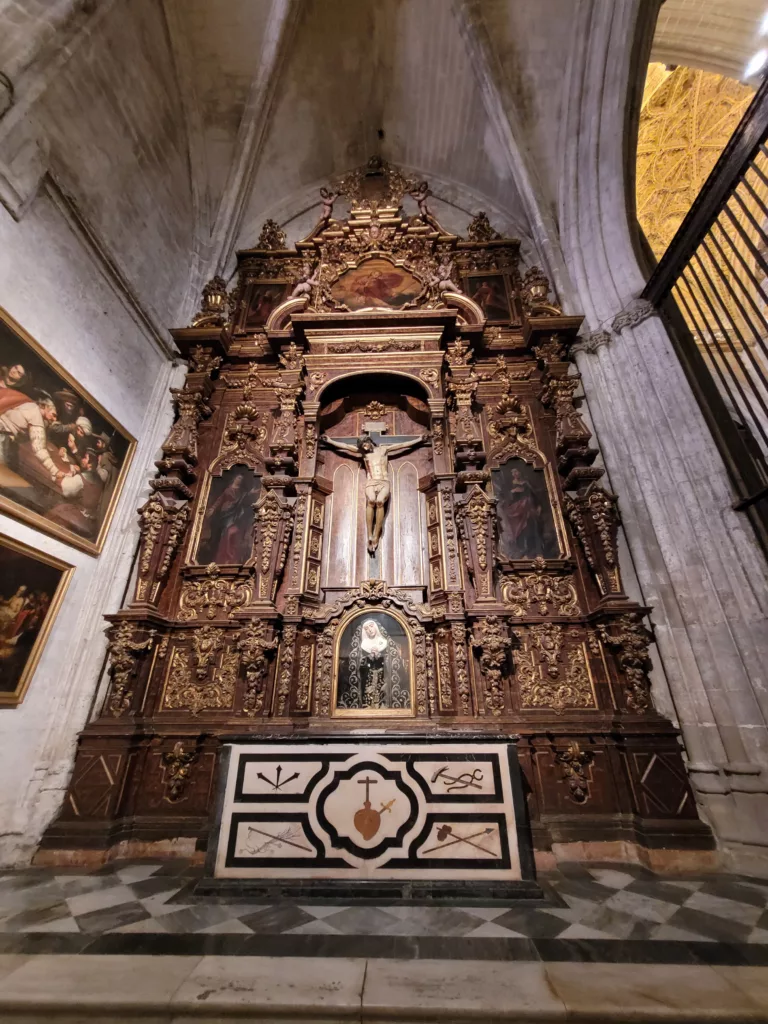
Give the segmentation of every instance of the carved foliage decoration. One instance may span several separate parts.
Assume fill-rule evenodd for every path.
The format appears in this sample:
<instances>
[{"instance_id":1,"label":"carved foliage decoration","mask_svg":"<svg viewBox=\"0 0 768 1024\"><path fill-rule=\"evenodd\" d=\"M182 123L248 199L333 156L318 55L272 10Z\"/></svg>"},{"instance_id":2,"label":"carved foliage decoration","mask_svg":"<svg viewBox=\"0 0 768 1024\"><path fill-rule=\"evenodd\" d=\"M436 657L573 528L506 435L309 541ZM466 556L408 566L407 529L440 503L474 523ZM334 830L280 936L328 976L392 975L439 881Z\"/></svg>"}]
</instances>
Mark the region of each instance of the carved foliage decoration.
<instances>
[{"instance_id":1,"label":"carved foliage decoration","mask_svg":"<svg viewBox=\"0 0 768 1024\"><path fill-rule=\"evenodd\" d=\"M189 651L180 647L174 648L164 699L164 707L168 709L184 709L195 715L207 710L230 710L233 706L240 656L235 648L224 644L225 630L207 625L194 631L192 643L192 666Z\"/></svg>"},{"instance_id":2,"label":"carved foliage decoration","mask_svg":"<svg viewBox=\"0 0 768 1024\"><path fill-rule=\"evenodd\" d=\"M497 616L488 616L477 623L473 645L478 649L480 662L485 684L484 698L486 709L494 715L498 716L503 712L505 703L502 672L507 656L507 650L512 645L504 624Z\"/></svg>"},{"instance_id":3,"label":"carved foliage decoration","mask_svg":"<svg viewBox=\"0 0 768 1024\"><path fill-rule=\"evenodd\" d=\"M162 760L164 776L165 799L172 804L182 799L192 773L192 767L198 759L198 752L195 747L190 750L185 749L183 741L179 740L174 745L172 751L162 754Z\"/></svg>"},{"instance_id":4,"label":"carved foliage decoration","mask_svg":"<svg viewBox=\"0 0 768 1024\"><path fill-rule=\"evenodd\" d=\"M476 242L486 242L500 239L501 235L491 226L488 216L484 211L480 211L473 219L470 223L467 230L467 236L468 240Z\"/></svg>"},{"instance_id":5,"label":"carved foliage decoration","mask_svg":"<svg viewBox=\"0 0 768 1024\"><path fill-rule=\"evenodd\" d=\"M279 677L277 681L277 701L276 712L278 716L284 716L287 712L292 682L297 633L297 626L292 624L285 624L283 629L280 647Z\"/></svg>"},{"instance_id":6,"label":"carved foliage decoration","mask_svg":"<svg viewBox=\"0 0 768 1024\"><path fill-rule=\"evenodd\" d=\"M213 354L212 350L201 345L196 345L190 349L188 357L190 372L210 375L218 369L222 361L221 357Z\"/></svg>"},{"instance_id":7,"label":"carved foliage decoration","mask_svg":"<svg viewBox=\"0 0 768 1024\"><path fill-rule=\"evenodd\" d=\"M583 644L580 640L578 632L574 631L569 638L573 642L563 655L564 629L559 624L547 623L515 631L521 645L514 652L517 670L516 675L521 704L524 709L548 709L559 715L567 708L594 708L596 704Z\"/></svg>"},{"instance_id":8,"label":"carved foliage decoration","mask_svg":"<svg viewBox=\"0 0 768 1024\"><path fill-rule=\"evenodd\" d=\"M585 803L589 797L589 782L586 772L594 757L592 751L583 751L576 741L570 741L566 749L554 752L554 762L559 765L564 780L567 784L572 798L576 803Z\"/></svg>"},{"instance_id":9,"label":"carved foliage decoration","mask_svg":"<svg viewBox=\"0 0 768 1024\"><path fill-rule=\"evenodd\" d=\"M495 514L495 499L490 498L478 485L474 485L465 497L456 501L456 511L467 564L475 586L478 600L492 599L492 573Z\"/></svg>"},{"instance_id":10,"label":"carved foliage decoration","mask_svg":"<svg viewBox=\"0 0 768 1024\"><path fill-rule=\"evenodd\" d=\"M257 595L260 600L273 601L286 559L294 520L294 508L287 500L279 496L273 490L267 490L255 504L256 531L255 562L257 581Z\"/></svg>"},{"instance_id":11,"label":"carved foliage decoration","mask_svg":"<svg viewBox=\"0 0 768 1024\"><path fill-rule=\"evenodd\" d=\"M578 598L572 575L559 575L545 571L546 561L540 556L531 563L536 571L529 573L519 573L504 577L501 584L502 601L516 616L556 614L562 616L576 616L581 613Z\"/></svg>"},{"instance_id":12,"label":"carved foliage decoration","mask_svg":"<svg viewBox=\"0 0 768 1024\"><path fill-rule=\"evenodd\" d=\"M226 287L226 283L222 277L216 275L203 287L201 309L194 317L191 323L191 327L224 327L228 322L230 307L230 302Z\"/></svg>"},{"instance_id":13,"label":"carved foliage decoration","mask_svg":"<svg viewBox=\"0 0 768 1024\"><path fill-rule=\"evenodd\" d=\"M267 219L263 225L255 248L263 250L278 250L285 249L286 243L286 234L277 222L272 219Z\"/></svg>"},{"instance_id":14,"label":"carved foliage decoration","mask_svg":"<svg viewBox=\"0 0 768 1024\"><path fill-rule=\"evenodd\" d=\"M466 625L462 622L453 622L451 625L457 688L461 713L468 716L472 714L472 709L468 665L468 658L466 646Z\"/></svg>"},{"instance_id":15,"label":"carved foliage decoration","mask_svg":"<svg viewBox=\"0 0 768 1024\"><path fill-rule=\"evenodd\" d=\"M614 651L619 666L626 680L627 690L627 706L636 713L645 713L651 706L650 683L648 676L652 663L649 654L649 647L654 635L642 624L642 614L638 612L630 612L614 619L609 623L598 623L597 628L597 635L602 642Z\"/></svg>"},{"instance_id":16,"label":"carved foliage decoration","mask_svg":"<svg viewBox=\"0 0 768 1024\"><path fill-rule=\"evenodd\" d=\"M179 546L189 521L189 507L186 503L179 505L164 499L156 491L139 511L139 524L141 539L136 596L137 601L156 601L161 585L168 573L175 553Z\"/></svg>"},{"instance_id":17,"label":"carved foliage decoration","mask_svg":"<svg viewBox=\"0 0 768 1024\"><path fill-rule=\"evenodd\" d=\"M331 706L332 680L334 649L334 643L340 620L337 618L328 623L320 635L317 645L317 657L315 673L315 691L314 712L317 717L329 717Z\"/></svg>"},{"instance_id":18,"label":"carved foliage decoration","mask_svg":"<svg viewBox=\"0 0 768 1024\"><path fill-rule=\"evenodd\" d=\"M241 630L235 642L235 649L239 652L241 661L245 674L245 689L243 701L243 710L246 715L253 716L262 712L264 705L265 682L268 665L268 652L275 650L278 646L276 640L270 638L270 630L266 622L260 621L250 623Z\"/></svg>"},{"instance_id":19,"label":"carved foliage decoration","mask_svg":"<svg viewBox=\"0 0 768 1024\"><path fill-rule=\"evenodd\" d=\"M242 402L232 411L228 413L220 454L216 461L217 470L226 470L237 464L246 465L253 469L257 468L258 463L263 462L263 443L266 439L267 431L260 421L260 414L250 402Z\"/></svg>"},{"instance_id":20,"label":"carved foliage decoration","mask_svg":"<svg viewBox=\"0 0 768 1024\"><path fill-rule=\"evenodd\" d=\"M123 621L108 628L108 648L112 681L112 688L108 704L109 712L117 718L129 709L133 696L131 682L136 670L138 660L137 655L151 648L157 631L151 628L144 640L136 640L133 623L127 621Z\"/></svg>"},{"instance_id":21,"label":"carved foliage decoration","mask_svg":"<svg viewBox=\"0 0 768 1024\"><path fill-rule=\"evenodd\" d=\"M541 465L544 459L537 447L529 412L518 396L506 392L488 415L487 421L491 456L500 463L516 456L530 463Z\"/></svg>"},{"instance_id":22,"label":"carved foliage decoration","mask_svg":"<svg viewBox=\"0 0 768 1024\"><path fill-rule=\"evenodd\" d=\"M435 632L435 643L438 683L439 704L441 710L453 710L454 706L452 680L451 653L451 630L445 626L441 626Z\"/></svg>"},{"instance_id":23,"label":"carved foliage decoration","mask_svg":"<svg viewBox=\"0 0 768 1024\"><path fill-rule=\"evenodd\" d=\"M251 583L242 579L226 579L221 577L219 568L214 562L206 567L205 576L185 581L182 588L180 603L179 618L185 622L205 617L210 620L220 617L230 617L249 603L252 597Z\"/></svg>"},{"instance_id":24,"label":"carved foliage decoration","mask_svg":"<svg viewBox=\"0 0 768 1024\"><path fill-rule=\"evenodd\" d=\"M170 388L177 412L177 418L163 446L163 453L166 458L177 455L193 464L197 462L197 433L200 420L210 416L212 411L207 402L210 384L207 389L201 389L190 386L187 381L183 388Z\"/></svg>"},{"instance_id":25,"label":"carved foliage decoration","mask_svg":"<svg viewBox=\"0 0 768 1024\"><path fill-rule=\"evenodd\" d=\"M618 562L617 536L620 519L617 496L594 484L586 494L566 495L564 507L573 529L581 544L588 564L603 595L621 594L621 583Z\"/></svg>"}]
</instances>

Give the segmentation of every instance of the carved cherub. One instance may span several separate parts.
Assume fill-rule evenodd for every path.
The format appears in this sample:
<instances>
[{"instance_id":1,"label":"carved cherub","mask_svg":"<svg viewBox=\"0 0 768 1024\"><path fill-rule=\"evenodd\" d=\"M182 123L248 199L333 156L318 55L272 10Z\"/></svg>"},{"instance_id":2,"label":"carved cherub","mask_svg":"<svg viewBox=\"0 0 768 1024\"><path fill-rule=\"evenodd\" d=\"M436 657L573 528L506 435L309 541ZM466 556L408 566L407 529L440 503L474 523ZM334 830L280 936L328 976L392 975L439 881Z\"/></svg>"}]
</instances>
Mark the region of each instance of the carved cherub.
<instances>
[{"instance_id":1,"label":"carved cherub","mask_svg":"<svg viewBox=\"0 0 768 1024\"><path fill-rule=\"evenodd\" d=\"M433 195L426 181L421 181L414 188L410 189L408 194L417 202L419 213L424 222L432 226L437 226L435 219L428 207L427 203L427 199Z\"/></svg>"},{"instance_id":2,"label":"carved cherub","mask_svg":"<svg viewBox=\"0 0 768 1024\"><path fill-rule=\"evenodd\" d=\"M452 278L454 266L452 260L446 258L439 264L436 272L432 277L432 283L440 295L448 291L462 294L462 288Z\"/></svg>"},{"instance_id":3,"label":"carved cherub","mask_svg":"<svg viewBox=\"0 0 768 1024\"><path fill-rule=\"evenodd\" d=\"M298 298L306 296L310 300L313 288L320 286L320 276L321 266L319 261L313 272L310 263L305 263L303 268L301 277L295 286L291 294L291 298Z\"/></svg>"},{"instance_id":4,"label":"carved cherub","mask_svg":"<svg viewBox=\"0 0 768 1024\"><path fill-rule=\"evenodd\" d=\"M320 187L320 193L323 204L321 214L321 223L326 227L331 221L335 200L342 194L338 191L330 189L325 187Z\"/></svg>"}]
</instances>

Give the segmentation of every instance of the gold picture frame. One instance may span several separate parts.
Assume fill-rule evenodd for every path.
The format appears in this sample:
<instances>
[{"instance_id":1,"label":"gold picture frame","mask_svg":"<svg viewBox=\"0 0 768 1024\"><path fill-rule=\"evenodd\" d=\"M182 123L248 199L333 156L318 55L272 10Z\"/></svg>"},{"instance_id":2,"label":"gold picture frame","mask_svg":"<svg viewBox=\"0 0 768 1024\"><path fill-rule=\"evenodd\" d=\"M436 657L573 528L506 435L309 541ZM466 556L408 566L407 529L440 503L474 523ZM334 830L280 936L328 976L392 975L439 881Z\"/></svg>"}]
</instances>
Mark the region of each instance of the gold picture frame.
<instances>
[{"instance_id":1,"label":"gold picture frame","mask_svg":"<svg viewBox=\"0 0 768 1024\"><path fill-rule=\"evenodd\" d=\"M93 556L101 552L136 446L136 441L4 308L0 307L0 510ZM44 430L44 451L41 457L39 441L36 448L26 421L28 414L22 406L40 408ZM13 422L13 431L3 430L3 417ZM74 482L79 477L79 492Z\"/></svg>"},{"instance_id":2,"label":"gold picture frame","mask_svg":"<svg viewBox=\"0 0 768 1024\"><path fill-rule=\"evenodd\" d=\"M51 555L38 551L19 541L0 534L0 709L18 706L23 701L74 571L75 567ZM51 571L41 572L40 566ZM23 574L27 583L20 582Z\"/></svg>"},{"instance_id":3,"label":"gold picture frame","mask_svg":"<svg viewBox=\"0 0 768 1024\"><path fill-rule=\"evenodd\" d=\"M333 677L331 712L333 718L364 718L415 717L415 664L413 638L406 619L397 611L390 607L385 609L376 606L355 609L344 616L339 625L334 646ZM341 644L349 626L359 619L376 617L383 616L395 619L399 624L408 643L408 653L407 662L409 673L409 708L344 708L338 706Z\"/></svg>"}]
</instances>

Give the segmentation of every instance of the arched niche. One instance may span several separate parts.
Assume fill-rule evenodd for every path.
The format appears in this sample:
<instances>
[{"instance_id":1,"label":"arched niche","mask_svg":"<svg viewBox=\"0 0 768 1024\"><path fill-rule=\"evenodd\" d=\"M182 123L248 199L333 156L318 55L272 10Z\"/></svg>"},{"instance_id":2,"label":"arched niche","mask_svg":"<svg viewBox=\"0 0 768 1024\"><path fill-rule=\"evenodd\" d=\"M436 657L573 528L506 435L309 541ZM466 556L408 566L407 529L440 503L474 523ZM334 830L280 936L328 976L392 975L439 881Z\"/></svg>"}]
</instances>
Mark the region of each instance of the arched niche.
<instances>
[{"instance_id":1,"label":"arched niche","mask_svg":"<svg viewBox=\"0 0 768 1024\"><path fill-rule=\"evenodd\" d=\"M424 497L418 483L433 471L431 444L422 444L392 458L389 464L390 497L387 503L384 527L374 567L367 553L365 470L361 460L320 444L318 473L331 485L325 511L330 527L325 533L323 584L327 589L338 590L357 585L374 575L385 580L391 586L420 589L427 586L426 521ZM361 372L335 379L319 395L318 433L349 444L368 432L377 442L387 438L420 437L430 429L429 393L421 382L405 374Z\"/></svg>"}]
</instances>

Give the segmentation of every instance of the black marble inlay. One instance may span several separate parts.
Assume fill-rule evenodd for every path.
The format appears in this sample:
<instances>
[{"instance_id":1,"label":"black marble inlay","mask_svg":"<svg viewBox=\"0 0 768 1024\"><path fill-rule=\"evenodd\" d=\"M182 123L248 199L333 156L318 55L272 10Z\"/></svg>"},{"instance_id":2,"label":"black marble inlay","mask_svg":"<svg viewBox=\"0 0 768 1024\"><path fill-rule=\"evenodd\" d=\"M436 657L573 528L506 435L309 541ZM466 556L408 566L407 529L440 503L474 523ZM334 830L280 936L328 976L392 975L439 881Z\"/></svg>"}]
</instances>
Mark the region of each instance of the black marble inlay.
<instances>
[{"instance_id":1,"label":"black marble inlay","mask_svg":"<svg viewBox=\"0 0 768 1024\"><path fill-rule=\"evenodd\" d=\"M665 941L535 938L491 938L379 935L296 935L274 934L249 935L155 934L107 934L99 936L28 933L0 935L0 953L28 954L54 954L192 956L220 955L233 956L347 957L368 958L578 962L657 964L703 964L723 966L768 966L768 947L758 944Z\"/></svg>"}]
</instances>

